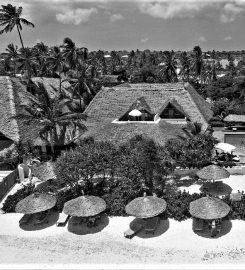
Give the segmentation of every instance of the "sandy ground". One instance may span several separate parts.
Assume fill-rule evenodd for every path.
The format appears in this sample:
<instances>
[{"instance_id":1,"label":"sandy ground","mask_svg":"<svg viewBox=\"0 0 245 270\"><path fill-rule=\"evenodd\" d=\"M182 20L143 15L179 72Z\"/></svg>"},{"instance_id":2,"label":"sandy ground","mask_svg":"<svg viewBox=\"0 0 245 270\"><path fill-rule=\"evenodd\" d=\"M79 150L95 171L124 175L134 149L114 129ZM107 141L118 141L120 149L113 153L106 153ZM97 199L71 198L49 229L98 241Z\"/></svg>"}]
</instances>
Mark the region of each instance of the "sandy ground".
<instances>
[{"instance_id":1,"label":"sandy ground","mask_svg":"<svg viewBox=\"0 0 245 270\"><path fill-rule=\"evenodd\" d=\"M19 227L19 220L23 215L15 213L13 214L0 214L0 268L14 267L23 264L32 264L41 268L40 264L46 264L46 267L57 264L62 264L97 265L98 267L103 264L109 265L114 264L119 267L121 265L132 264L136 266L140 264L148 265L159 264L163 265L170 264L184 265L199 264L206 266L210 264L214 265L218 264L236 266L245 264L245 221L240 220L228 221L224 221L222 232L215 238L210 238L208 234L199 235L193 232L191 219L182 222L178 222L172 219L166 220L162 220L157 230L154 235L141 232L131 240L124 238L123 232L128 229L129 225L134 219L133 217L114 217L110 218L103 216L100 224L93 229L88 229L85 224L73 226L69 222L66 227L56 227L55 224L58 218L58 214L54 212L51 216L48 224L39 227L31 225L24 227ZM245 176L236 176L234 175L224 181L227 185L231 186L234 191L241 190L245 190ZM194 184L187 187L180 187L191 192L198 192L200 185Z\"/></svg>"},{"instance_id":2,"label":"sandy ground","mask_svg":"<svg viewBox=\"0 0 245 270\"><path fill-rule=\"evenodd\" d=\"M222 182L227 185L225 188L229 188L229 189L232 193L236 193L238 190L241 191L245 191L245 175L232 175L228 178L224 179L220 179L220 181L224 181ZM179 187L179 189L183 191L184 190L189 191L190 194L195 193L200 193L202 184L201 182L195 183L188 185L192 182L190 181L184 181L182 186Z\"/></svg>"}]
</instances>

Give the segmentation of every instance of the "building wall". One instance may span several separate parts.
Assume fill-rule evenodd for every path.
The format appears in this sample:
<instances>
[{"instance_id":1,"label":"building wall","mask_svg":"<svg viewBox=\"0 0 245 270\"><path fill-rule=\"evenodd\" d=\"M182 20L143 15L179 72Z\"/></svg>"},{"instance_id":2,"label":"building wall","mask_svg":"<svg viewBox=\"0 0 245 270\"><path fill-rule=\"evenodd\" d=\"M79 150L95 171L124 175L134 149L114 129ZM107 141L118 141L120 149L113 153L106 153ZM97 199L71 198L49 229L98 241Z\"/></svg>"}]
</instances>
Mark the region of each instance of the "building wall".
<instances>
[{"instance_id":1,"label":"building wall","mask_svg":"<svg viewBox=\"0 0 245 270\"><path fill-rule=\"evenodd\" d=\"M1 180L0 181L0 201L4 198L6 194L12 187L16 182L16 180L18 176L18 170L16 169L6 176Z\"/></svg>"}]
</instances>

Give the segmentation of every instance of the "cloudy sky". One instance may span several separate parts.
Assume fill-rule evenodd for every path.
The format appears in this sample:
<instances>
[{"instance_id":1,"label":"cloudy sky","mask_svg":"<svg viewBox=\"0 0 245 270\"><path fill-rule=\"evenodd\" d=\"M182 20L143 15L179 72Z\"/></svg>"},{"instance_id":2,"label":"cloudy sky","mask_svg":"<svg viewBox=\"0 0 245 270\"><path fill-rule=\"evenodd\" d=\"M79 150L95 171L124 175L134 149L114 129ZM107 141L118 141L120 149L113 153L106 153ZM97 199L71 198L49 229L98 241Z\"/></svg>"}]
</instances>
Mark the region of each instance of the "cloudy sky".
<instances>
[{"instance_id":1,"label":"cloudy sky","mask_svg":"<svg viewBox=\"0 0 245 270\"><path fill-rule=\"evenodd\" d=\"M200 45L203 50L240 50L245 49L245 0L218 0L214 1L206 0L133 0L129 1L117 0L39 0L1 0L0 4L10 4L23 7L23 16L35 24L35 28L24 27L22 33L25 46L31 46L41 41L49 45L60 45L65 37L69 37L76 42L76 46L84 46L91 50L102 49L106 50L137 49L165 50L169 49L180 50L190 50L196 45ZM9 34L0 35L0 51L4 51L7 44L12 43L20 45L16 29Z\"/></svg>"}]
</instances>

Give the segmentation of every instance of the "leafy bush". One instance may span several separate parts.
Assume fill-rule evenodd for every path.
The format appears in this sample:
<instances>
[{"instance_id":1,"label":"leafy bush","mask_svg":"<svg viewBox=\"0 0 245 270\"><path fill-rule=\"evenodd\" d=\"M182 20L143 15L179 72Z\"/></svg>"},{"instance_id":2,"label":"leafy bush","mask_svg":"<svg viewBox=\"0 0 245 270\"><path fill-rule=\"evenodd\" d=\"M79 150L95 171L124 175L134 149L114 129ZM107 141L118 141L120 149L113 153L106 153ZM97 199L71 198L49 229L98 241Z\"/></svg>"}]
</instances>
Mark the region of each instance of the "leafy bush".
<instances>
[{"instance_id":1,"label":"leafy bush","mask_svg":"<svg viewBox=\"0 0 245 270\"><path fill-rule=\"evenodd\" d=\"M15 212L15 208L18 202L30 195L33 191L35 186L31 184L25 186L21 189L18 190L15 194L11 195L8 196L3 205L2 210L8 213L10 213Z\"/></svg>"},{"instance_id":2,"label":"leafy bush","mask_svg":"<svg viewBox=\"0 0 245 270\"><path fill-rule=\"evenodd\" d=\"M125 206L132 200L140 196L143 196L144 190L144 189L140 182L136 182L131 179L125 178L124 178L116 179L118 180L110 181L110 185L108 186L109 192L105 193L102 197L106 202L107 206L107 211L108 215L115 216L124 216L126 215L125 210Z\"/></svg>"},{"instance_id":3,"label":"leafy bush","mask_svg":"<svg viewBox=\"0 0 245 270\"><path fill-rule=\"evenodd\" d=\"M189 192L182 191L184 192L179 191L177 192L167 193L162 197L166 200L167 204L166 215L169 218L176 219L174 220L181 221L190 218L191 216L189 212L189 203L206 195L203 193L199 194L196 193L192 194L187 193Z\"/></svg>"},{"instance_id":4,"label":"leafy bush","mask_svg":"<svg viewBox=\"0 0 245 270\"><path fill-rule=\"evenodd\" d=\"M70 188L68 189L64 189L56 193L56 197L57 201L55 207L55 208L58 212L62 212L63 207L66 202L77 197L81 195L81 193L77 190L75 190Z\"/></svg>"},{"instance_id":5,"label":"leafy bush","mask_svg":"<svg viewBox=\"0 0 245 270\"><path fill-rule=\"evenodd\" d=\"M211 126L214 127L224 127L225 126L224 122L218 121L214 121L210 122Z\"/></svg>"}]
</instances>

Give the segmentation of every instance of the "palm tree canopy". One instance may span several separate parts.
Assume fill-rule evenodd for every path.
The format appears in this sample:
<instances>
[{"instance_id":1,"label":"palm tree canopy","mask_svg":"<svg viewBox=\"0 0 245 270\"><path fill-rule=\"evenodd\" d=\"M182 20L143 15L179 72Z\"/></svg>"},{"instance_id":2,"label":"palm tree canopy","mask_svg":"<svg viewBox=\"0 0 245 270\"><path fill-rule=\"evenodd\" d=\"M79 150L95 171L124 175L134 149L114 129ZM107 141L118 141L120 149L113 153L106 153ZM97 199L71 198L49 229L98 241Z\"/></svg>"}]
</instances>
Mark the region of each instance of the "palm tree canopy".
<instances>
[{"instance_id":1,"label":"palm tree canopy","mask_svg":"<svg viewBox=\"0 0 245 270\"><path fill-rule=\"evenodd\" d=\"M8 54L8 58L10 58L12 60L18 56L18 47L16 46L12 43L8 45L6 49L6 50Z\"/></svg>"},{"instance_id":2,"label":"palm tree canopy","mask_svg":"<svg viewBox=\"0 0 245 270\"><path fill-rule=\"evenodd\" d=\"M73 102L68 97L64 98L64 95L59 95L54 98L50 98L49 94L47 90L42 83L38 83L38 96L29 96L29 102L21 105L26 113L20 114L14 118L21 119L27 123L30 123L35 120L39 122L40 127L40 131L39 133L41 138L48 142L48 134L52 133L53 139L52 143L61 144L65 142L60 141L66 133L67 128L69 127L73 129L79 128L80 132L86 130L86 127L83 122L87 118L85 114L79 113L73 113L71 103ZM65 105L71 112L63 112Z\"/></svg>"},{"instance_id":3,"label":"palm tree canopy","mask_svg":"<svg viewBox=\"0 0 245 270\"><path fill-rule=\"evenodd\" d=\"M22 14L22 7L18 7L18 8L9 4L7 5L1 5L2 8L0 10L0 26L1 26L5 27L1 30L0 29L0 34L2 34L5 32L11 32L15 26L19 27L20 30L22 30L22 24L34 27L34 24L25 19L20 17Z\"/></svg>"}]
</instances>

